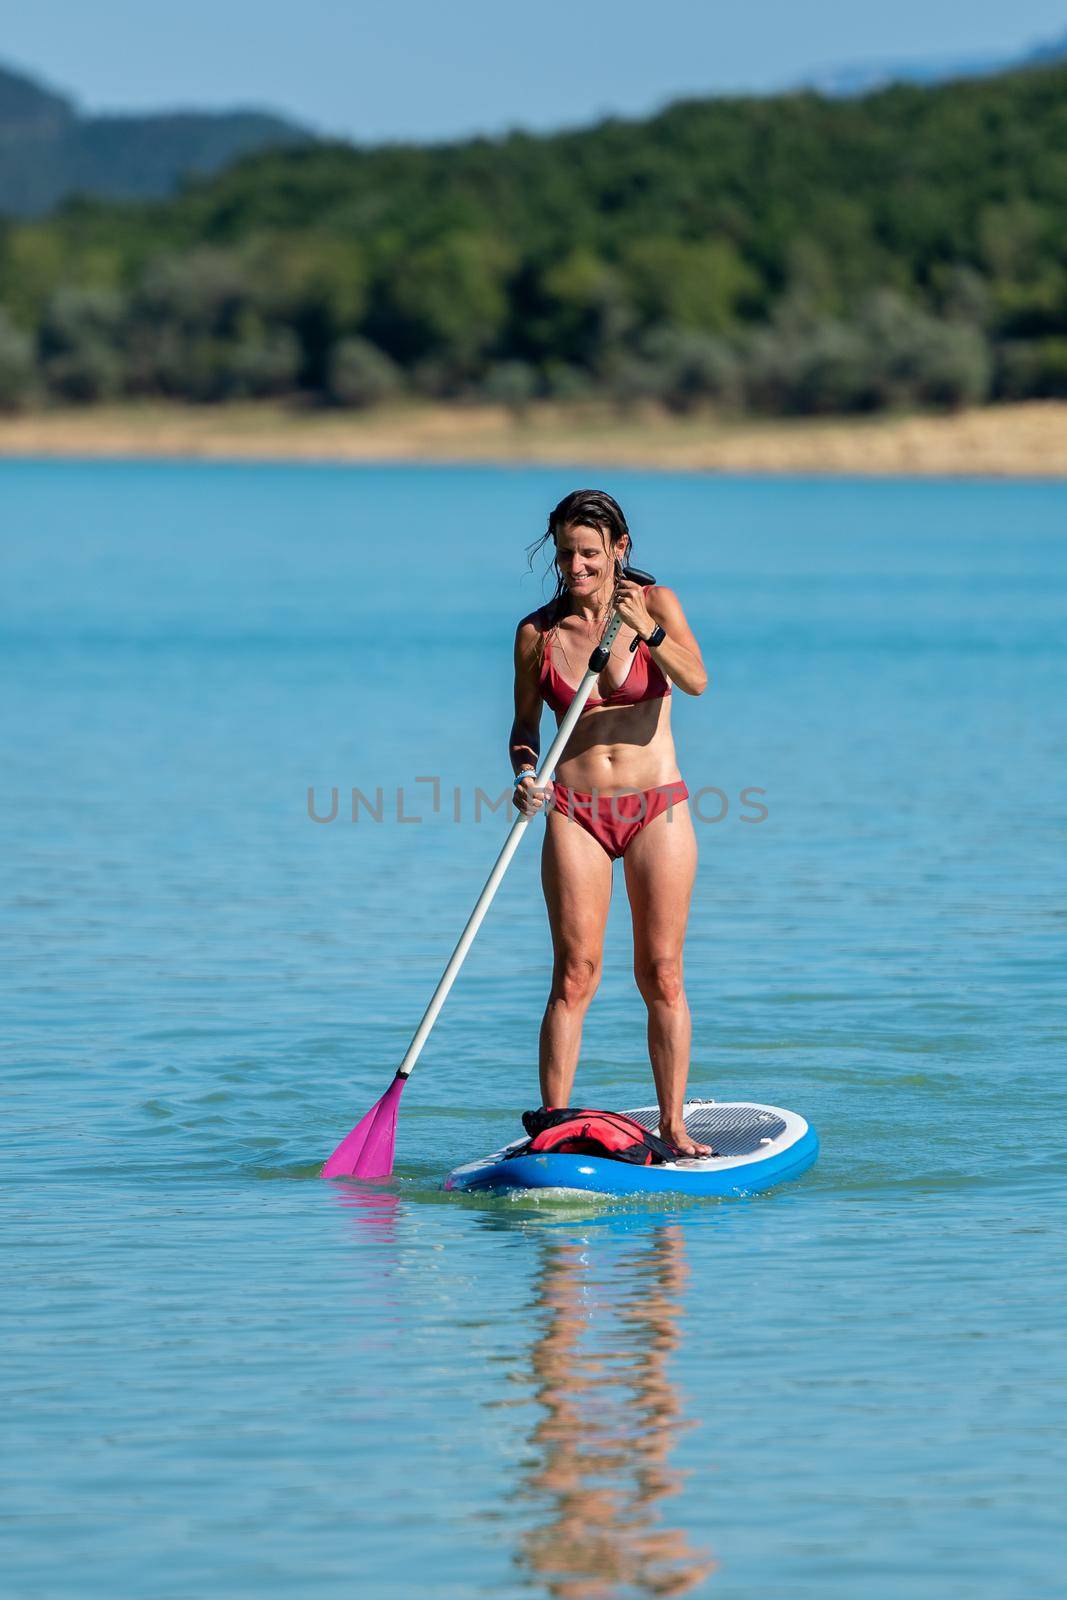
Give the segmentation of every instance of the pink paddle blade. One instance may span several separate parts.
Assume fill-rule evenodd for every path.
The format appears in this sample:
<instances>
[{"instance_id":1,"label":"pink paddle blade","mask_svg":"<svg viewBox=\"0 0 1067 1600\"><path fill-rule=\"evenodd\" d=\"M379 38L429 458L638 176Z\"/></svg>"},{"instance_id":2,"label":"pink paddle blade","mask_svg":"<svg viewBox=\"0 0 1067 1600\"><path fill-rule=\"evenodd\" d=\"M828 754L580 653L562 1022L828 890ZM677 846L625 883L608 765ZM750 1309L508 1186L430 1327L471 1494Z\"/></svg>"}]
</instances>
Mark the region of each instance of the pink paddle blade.
<instances>
[{"instance_id":1,"label":"pink paddle blade","mask_svg":"<svg viewBox=\"0 0 1067 1600\"><path fill-rule=\"evenodd\" d=\"M321 1177L326 1178L349 1176L366 1179L388 1177L393 1167L396 1128L400 1097L407 1080L398 1073L383 1096L338 1146L323 1166Z\"/></svg>"}]
</instances>

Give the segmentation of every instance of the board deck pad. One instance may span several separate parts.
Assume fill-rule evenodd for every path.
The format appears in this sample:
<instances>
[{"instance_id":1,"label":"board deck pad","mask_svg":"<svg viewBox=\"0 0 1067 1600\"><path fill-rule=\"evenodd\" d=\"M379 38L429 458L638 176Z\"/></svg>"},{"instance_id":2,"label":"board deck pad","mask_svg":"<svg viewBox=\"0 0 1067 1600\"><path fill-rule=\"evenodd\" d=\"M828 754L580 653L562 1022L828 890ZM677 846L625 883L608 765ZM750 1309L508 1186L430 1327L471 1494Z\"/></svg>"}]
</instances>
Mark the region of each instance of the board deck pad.
<instances>
[{"instance_id":1,"label":"board deck pad","mask_svg":"<svg viewBox=\"0 0 1067 1600\"><path fill-rule=\"evenodd\" d=\"M494 1154L456 1169L445 1180L445 1189L462 1191L579 1190L611 1195L666 1192L724 1196L750 1195L800 1175L815 1162L819 1148L817 1135L802 1116L778 1107L749 1103L691 1099L682 1110L689 1136L712 1147L713 1154L641 1166L598 1155L524 1152L525 1138L517 1138ZM659 1127L659 1109L645 1106L624 1113L652 1133Z\"/></svg>"},{"instance_id":2,"label":"board deck pad","mask_svg":"<svg viewBox=\"0 0 1067 1600\"><path fill-rule=\"evenodd\" d=\"M740 1105L718 1106L713 1102L688 1102L684 1112L684 1120L687 1132L694 1140L711 1145L716 1157L753 1154L769 1141L779 1137L786 1129L786 1122L771 1109L756 1105ZM659 1125L660 1110L655 1107L632 1110L625 1113L649 1132L656 1132Z\"/></svg>"}]
</instances>

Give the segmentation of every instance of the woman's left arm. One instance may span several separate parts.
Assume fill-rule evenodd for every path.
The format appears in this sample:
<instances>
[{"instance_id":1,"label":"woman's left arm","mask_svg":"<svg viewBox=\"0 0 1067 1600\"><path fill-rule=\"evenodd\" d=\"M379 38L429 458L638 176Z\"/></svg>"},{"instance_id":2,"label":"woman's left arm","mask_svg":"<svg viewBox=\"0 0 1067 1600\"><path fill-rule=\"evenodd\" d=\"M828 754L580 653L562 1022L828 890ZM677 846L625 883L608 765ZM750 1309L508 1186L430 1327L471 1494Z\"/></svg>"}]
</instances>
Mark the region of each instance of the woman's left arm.
<instances>
[{"instance_id":1,"label":"woman's left arm","mask_svg":"<svg viewBox=\"0 0 1067 1600\"><path fill-rule=\"evenodd\" d=\"M708 676L697 641L690 629L680 602L674 591L665 586L655 586L645 594L637 584L621 584L617 602L625 620L645 637L658 625L663 627L667 636L659 646L650 646L650 652L666 676L683 691L694 696L700 696L707 687Z\"/></svg>"}]
</instances>

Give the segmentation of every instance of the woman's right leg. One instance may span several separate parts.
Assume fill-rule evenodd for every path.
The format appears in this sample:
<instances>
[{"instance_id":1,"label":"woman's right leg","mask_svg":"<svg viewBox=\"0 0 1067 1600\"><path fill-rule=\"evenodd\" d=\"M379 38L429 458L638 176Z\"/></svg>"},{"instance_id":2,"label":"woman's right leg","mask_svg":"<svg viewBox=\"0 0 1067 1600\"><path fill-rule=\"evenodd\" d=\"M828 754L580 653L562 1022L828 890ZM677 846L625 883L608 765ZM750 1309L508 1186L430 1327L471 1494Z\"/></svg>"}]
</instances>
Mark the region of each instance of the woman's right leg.
<instances>
[{"instance_id":1,"label":"woman's right leg","mask_svg":"<svg viewBox=\"0 0 1067 1600\"><path fill-rule=\"evenodd\" d=\"M583 1020L601 977L603 942L612 888L612 860L600 844L576 821L551 810L547 816L542 858L542 879L554 951L552 986L540 1031L540 1083L543 1106L568 1106L580 1052Z\"/></svg>"}]
</instances>

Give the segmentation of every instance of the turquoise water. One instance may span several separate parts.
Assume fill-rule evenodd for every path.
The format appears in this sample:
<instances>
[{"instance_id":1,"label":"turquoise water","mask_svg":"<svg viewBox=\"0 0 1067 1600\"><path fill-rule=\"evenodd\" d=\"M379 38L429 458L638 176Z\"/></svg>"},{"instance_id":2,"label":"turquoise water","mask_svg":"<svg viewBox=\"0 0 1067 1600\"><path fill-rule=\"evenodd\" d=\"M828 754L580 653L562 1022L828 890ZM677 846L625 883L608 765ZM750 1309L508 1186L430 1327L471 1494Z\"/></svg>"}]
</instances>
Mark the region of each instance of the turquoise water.
<instances>
[{"instance_id":1,"label":"turquoise water","mask_svg":"<svg viewBox=\"0 0 1067 1600\"><path fill-rule=\"evenodd\" d=\"M1063 1591L1057 1530L1064 1478L1064 1059L1067 487L1029 484L778 482L608 474L635 527L635 560L680 592L713 675L706 697L674 700L679 757L691 790L706 787L700 868L687 955L697 1092L793 1106L820 1129L821 1161L801 1182L747 1202L578 1206L445 1196L442 1174L503 1142L535 1095L536 1036L549 965L534 836L517 858L403 1100L396 1180L376 1189L321 1183L317 1164L386 1087L504 836L502 814L473 818L475 788L496 796L506 783L512 625L543 596L522 555L553 502L589 472L25 464L0 465L4 1072L4 1569L15 1597L362 1596L784 1596L831 1600L1041 1600ZM617 880L604 981L589 1020L582 1098L630 1106L650 1098L624 893ZM351 791L382 787L382 821L351 820ZM764 790L765 822L742 821L747 788Z\"/></svg>"}]
</instances>

